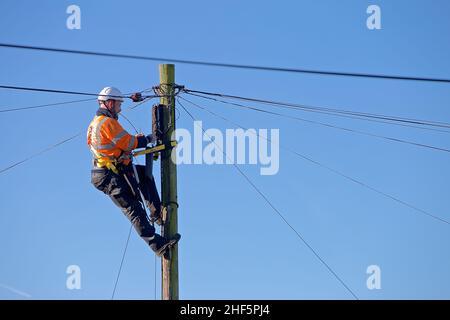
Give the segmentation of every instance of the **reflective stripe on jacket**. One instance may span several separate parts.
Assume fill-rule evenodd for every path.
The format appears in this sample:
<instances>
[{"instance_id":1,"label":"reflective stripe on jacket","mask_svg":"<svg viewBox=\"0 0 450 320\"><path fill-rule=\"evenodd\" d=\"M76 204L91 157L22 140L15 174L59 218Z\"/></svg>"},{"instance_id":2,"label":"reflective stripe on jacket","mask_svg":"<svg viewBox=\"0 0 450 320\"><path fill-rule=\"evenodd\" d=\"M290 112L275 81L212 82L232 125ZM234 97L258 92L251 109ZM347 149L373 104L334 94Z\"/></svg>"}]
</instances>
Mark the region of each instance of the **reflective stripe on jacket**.
<instances>
[{"instance_id":1,"label":"reflective stripe on jacket","mask_svg":"<svg viewBox=\"0 0 450 320\"><path fill-rule=\"evenodd\" d=\"M96 115L88 127L87 136L87 142L95 158L102 163L106 163L110 162L114 163L118 162L128 166L131 160L131 151L138 147L138 139L135 135L130 135L120 124L115 118L111 117L111 114L106 110L99 109Z\"/></svg>"}]
</instances>

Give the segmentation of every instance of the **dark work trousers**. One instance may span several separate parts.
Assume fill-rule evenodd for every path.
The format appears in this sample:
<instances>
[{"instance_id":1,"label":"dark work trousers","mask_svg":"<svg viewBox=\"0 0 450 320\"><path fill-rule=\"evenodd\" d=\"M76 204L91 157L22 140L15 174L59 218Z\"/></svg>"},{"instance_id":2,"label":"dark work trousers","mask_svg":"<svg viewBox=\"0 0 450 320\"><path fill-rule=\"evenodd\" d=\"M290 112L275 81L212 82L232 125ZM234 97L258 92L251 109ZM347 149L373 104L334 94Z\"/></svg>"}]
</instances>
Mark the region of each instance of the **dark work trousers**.
<instances>
[{"instance_id":1,"label":"dark work trousers","mask_svg":"<svg viewBox=\"0 0 450 320\"><path fill-rule=\"evenodd\" d=\"M91 172L91 183L99 190L109 196L112 200L122 211L132 224L141 238L148 244L155 234L155 229L150 223L144 208L137 186L137 182L135 178L132 166L129 165L120 170L120 174L116 174L112 171L105 168L93 168ZM160 200L154 179L145 176L145 167L138 165L136 167L139 177L140 183L140 187L146 201L149 204L152 216L157 216L160 214L161 206ZM134 193L125 179L123 174L126 174L129 182L133 185Z\"/></svg>"}]
</instances>

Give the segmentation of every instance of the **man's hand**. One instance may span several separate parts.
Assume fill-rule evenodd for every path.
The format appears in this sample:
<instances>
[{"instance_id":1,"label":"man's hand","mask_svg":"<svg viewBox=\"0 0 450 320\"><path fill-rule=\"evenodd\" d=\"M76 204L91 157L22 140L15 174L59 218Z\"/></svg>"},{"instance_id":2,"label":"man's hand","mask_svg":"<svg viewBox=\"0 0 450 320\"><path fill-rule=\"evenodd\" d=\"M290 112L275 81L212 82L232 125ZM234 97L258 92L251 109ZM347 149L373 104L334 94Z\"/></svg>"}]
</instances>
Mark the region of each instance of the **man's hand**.
<instances>
[{"instance_id":1,"label":"man's hand","mask_svg":"<svg viewBox=\"0 0 450 320\"><path fill-rule=\"evenodd\" d=\"M140 139L145 138L147 142L145 143L149 144L153 142L154 142L153 139L153 135L151 134L145 135L141 133L139 134L137 134L138 139Z\"/></svg>"},{"instance_id":2,"label":"man's hand","mask_svg":"<svg viewBox=\"0 0 450 320\"><path fill-rule=\"evenodd\" d=\"M153 143L154 142L154 138L152 134L150 134L146 136L147 142L148 140L147 144Z\"/></svg>"},{"instance_id":3,"label":"man's hand","mask_svg":"<svg viewBox=\"0 0 450 320\"><path fill-rule=\"evenodd\" d=\"M148 144L152 142L152 135L137 134L136 136L138 140L138 143L137 148L145 148Z\"/></svg>"}]
</instances>

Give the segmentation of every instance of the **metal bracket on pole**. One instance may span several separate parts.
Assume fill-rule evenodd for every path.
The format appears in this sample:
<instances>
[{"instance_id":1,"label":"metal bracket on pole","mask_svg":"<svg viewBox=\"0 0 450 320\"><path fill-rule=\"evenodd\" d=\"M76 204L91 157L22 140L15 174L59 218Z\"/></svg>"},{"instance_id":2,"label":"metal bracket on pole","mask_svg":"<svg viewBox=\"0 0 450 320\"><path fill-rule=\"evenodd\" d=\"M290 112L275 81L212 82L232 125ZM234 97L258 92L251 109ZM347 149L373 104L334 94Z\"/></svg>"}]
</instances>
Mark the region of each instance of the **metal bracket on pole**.
<instances>
[{"instance_id":1,"label":"metal bracket on pole","mask_svg":"<svg viewBox=\"0 0 450 320\"><path fill-rule=\"evenodd\" d=\"M133 155L134 157L146 154L155 153L162 151L166 149L170 149L176 147L177 145L177 141L173 140L168 144L162 144L143 150L135 152L133 152Z\"/></svg>"}]
</instances>

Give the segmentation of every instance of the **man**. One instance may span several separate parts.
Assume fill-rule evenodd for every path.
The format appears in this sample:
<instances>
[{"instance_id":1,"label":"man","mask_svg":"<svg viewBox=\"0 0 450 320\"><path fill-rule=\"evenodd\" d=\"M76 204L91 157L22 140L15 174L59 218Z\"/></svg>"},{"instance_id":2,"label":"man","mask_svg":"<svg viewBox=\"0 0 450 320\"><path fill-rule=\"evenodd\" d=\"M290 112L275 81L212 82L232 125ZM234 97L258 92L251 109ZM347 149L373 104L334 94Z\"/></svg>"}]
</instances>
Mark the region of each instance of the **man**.
<instances>
[{"instance_id":1,"label":"man","mask_svg":"<svg viewBox=\"0 0 450 320\"><path fill-rule=\"evenodd\" d=\"M145 148L152 140L152 135L131 135L125 131L118 121L118 115L121 111L121 105L124 99L122 93L115 87L105 87L99 94L98 99L99 107L93 120L89 126L87 134L87 142L94 157L91 173L91 182L99 190L109 196L112 200L123 212L133 225L139 235L159 257L164 255L168 249L177 243L180 238L179 234L169 240L155 233L155 229L149 221L141 199L139 191L143 194L147 205L151 210L151 220L160 222L161 205L154 179L146 176L144 166L136 166L139 180L134 176L131 151L137 148Z\"/></svg>"}]
</instances>

